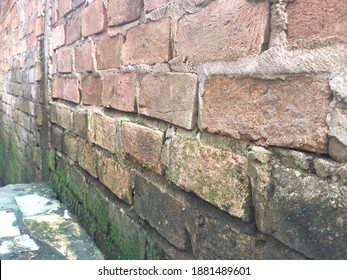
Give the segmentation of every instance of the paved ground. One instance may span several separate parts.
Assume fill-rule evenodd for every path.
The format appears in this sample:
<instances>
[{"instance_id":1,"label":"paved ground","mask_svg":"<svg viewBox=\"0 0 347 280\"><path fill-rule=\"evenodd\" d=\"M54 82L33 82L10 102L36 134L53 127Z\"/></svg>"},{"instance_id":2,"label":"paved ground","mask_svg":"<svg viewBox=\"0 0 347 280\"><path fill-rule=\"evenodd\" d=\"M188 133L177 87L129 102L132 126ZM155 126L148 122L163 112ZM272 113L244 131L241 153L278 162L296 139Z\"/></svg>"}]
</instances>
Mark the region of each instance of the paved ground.
<instances>
[{"instance_id":1,"label":"paved ground","mask_svg":"<svg viewBox=\"0 0 347 280\"><path fill-rule=\"evenodd\" d=\"M19 259L26 260L32 259L39 260L50 260L103 259L103 256L90 238L72 215L66 209L60 202L56 200L53 192L47 185L41 184L20 184L16 185L10 185L0 188L0 260L7 260Z\"/></svg>"}]
</instances>

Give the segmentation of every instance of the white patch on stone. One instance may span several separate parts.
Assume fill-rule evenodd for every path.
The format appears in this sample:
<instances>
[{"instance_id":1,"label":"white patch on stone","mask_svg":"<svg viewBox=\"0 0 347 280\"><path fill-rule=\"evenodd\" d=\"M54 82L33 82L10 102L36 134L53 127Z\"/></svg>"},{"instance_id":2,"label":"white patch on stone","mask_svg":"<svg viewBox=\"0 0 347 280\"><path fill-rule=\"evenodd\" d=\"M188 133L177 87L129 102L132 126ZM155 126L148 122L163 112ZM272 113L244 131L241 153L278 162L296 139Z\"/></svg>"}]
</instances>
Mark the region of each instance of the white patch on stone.
<instances>
[{"instance_id":1,"label":"white patch on stone","mask_svg":"<svg viewBox=\"0 0 347 280\"><path fill-rule=\"evenodd\" d=\"M35 242L33 239L31 239L29 235L20 235L22 236L17 236L15 237L11 240L7 240L1 243L0 250L0 255L3 254L18 253L32 251L36 251L40 248L39 247Z\"/></svg>"},{"instance_id":2,"label":"white patch on stone","mask_svg":"<svg viewBox=\"0 0 347 280\"><path fill-rule=\"evenodd\" d=\"M18 226L16 226L12 225L16 222L16 217L14 213L13 212L5 211L0 211L0 238L5 237L15 236L19 236L20 234L20 232Z\"/></svg>"},{"instance_id":3,"label":"white patch on stone","mask_svg":"<svg viewBox=\"0 0 347 280\"><path fill-rule=\"evenodd\" d=\"M54 200L50 200L44 197L40 196L36 194L31 194L33 195L19 196L15 198L15 199L24 217L28 217L43 213L49 213L53 211L58 209L60 206L59 202Z\"/></svg>"}]
</instances>

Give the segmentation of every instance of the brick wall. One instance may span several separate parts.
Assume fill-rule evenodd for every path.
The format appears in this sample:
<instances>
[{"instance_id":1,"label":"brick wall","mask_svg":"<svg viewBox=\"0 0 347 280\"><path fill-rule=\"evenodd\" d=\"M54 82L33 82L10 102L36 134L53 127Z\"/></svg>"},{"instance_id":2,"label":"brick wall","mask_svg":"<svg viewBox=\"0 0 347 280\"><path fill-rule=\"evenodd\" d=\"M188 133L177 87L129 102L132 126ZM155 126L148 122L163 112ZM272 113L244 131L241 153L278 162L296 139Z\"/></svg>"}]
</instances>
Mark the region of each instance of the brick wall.
<instances>
[{"instance_id":1,"label":"brick wall","mask_svg":"<svg viewBox=\"0 0 347 280\"><path fill-rule=\"evenodd\" d=\"M0 167L0 184L39 180L42 176L42 149L41 145L42 121L42 106L43 102L41 85L42 73L41 43L43 38L44 10L44 1L18 1L9 0L1 1L0 24L0 102L0 156L1 160Z\"/></svg>"},{"instance_id":2,"label":"brick wall","mask_svg":"<svg viewBox=\"0 0 347 280\"><path fill-rule=\"evenodd\" d=\"M228 0L112 0L106 1L52 0L50 25L45 36L51 38L51 67L49 72L52 91L46 93L50 111L48 135L51 140L45 163L49 167L51 180L61 198L69 203L108 258L148 259L346 259L347 175L347 112L346 108L347 76L345 65L347 58L347 5L344 1Z\"/></svg>"}]
</instances>

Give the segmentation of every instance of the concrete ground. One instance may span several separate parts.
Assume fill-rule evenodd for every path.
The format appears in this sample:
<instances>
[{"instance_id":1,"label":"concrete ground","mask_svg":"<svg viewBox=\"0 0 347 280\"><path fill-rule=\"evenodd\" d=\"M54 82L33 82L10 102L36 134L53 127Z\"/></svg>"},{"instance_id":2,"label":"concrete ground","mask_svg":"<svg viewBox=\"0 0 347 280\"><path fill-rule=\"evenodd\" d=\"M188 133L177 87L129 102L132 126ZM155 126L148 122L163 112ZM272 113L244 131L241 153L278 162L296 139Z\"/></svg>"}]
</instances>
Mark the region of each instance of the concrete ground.
<instances>
[{"instance_id":1,"label":"concrete ground","mask_svg":"<svg viewBox=\"0 0 347 280\"><path fill-rule=\"evenodd\" d=\"M77 221L73 215L67 211L66 207L57 200L52 190L46 184L18 184L14 185L10 185L0 188L0 260L31 260L98 260L103 259L103 256L94 243Z\"/></svg>"}]
</instances>

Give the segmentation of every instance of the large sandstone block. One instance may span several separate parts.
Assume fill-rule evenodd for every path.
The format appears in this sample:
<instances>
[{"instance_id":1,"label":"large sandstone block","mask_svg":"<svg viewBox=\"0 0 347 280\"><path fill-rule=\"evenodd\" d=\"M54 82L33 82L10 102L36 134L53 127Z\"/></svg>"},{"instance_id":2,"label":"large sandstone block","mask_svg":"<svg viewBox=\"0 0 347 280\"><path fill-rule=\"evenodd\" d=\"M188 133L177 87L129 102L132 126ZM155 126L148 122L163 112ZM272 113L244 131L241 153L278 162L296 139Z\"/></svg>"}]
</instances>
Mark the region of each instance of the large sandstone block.
<instances>
[{"instance_id":1,"label":"large sandstone block","mask_svg":"<svg viewBox=\"0 0 347 280\"><path fill-rule=\"evenodd\" d=\"M132 112L136 111L135 95L136 93L136 73L116 73L105 76L103 82L102 105L106 107L110 107L121 111Z\"/></svg>"},{"instance_id":2,"label":"large sandstone block","mask_svg":"<svg viewBox=\"0 0 347 280\"><path fill-rule=\"evenodd\" d=\"M56 76L54 79L53 84L53 98L58 98L70 101L78 104L80 102L79 83L78 79L74 78L65 78Z\"/></svg>"},{"instance_id":3,"label":"large sandstone block","mask_svg":"<svg viewBox=\"0 0 347 280\"><path fill-rule=\"evenodd\" d=\"M97 0L86 6L82 12L82 36L85 37L98 33L99 33L105 30L107 25L106 13L104 5L104 1L100 0Z\"/></svg>"},{"instance_id":4,"label":"large sandstone block","mask_svg":"<svg viewBox=\"0 0 347 280\"><path fill-rule=\"evenodd\" d=\"M254 201L258 227L262 232L270 234L283 243L311 258L318 259L347 259L347 252L345 222L347 218L347 194L346 187L338 182L333 182L329 180L323 180L313 175L308 174L302 171L289 168L279 165L275 165L271 171L271 181L268 185L264 185L258 190L258 185L254 185Z\"/></svg>"},{"instance_id":5,"label":"large sandstone block","mask_svg":"<svg viewBox=\"0 0 347 280\"><path fill-rule=\"evenodd\" d=\"M66 26L66 44L71 44L81 38L81 15L79 14L76 15L71 19L68 20Z\"/></svg>"},{"instance_id":6,"label":"large sandstone block","mask_svg":"<svg viewBox=\"0 0 347 280\"><path fill-rule=\"evenodd\" d=\"M140 18L141 9L143 8L143 1L141 0L110 0L108 4L107 15L108 22L109 26L114 26L119 25L136 20Z\"/></svg>"},{"instance_id":7,"label":"large sandstone block","mask_svg":"<svg viewBox=\"0 0 347 280\"><path fill-rule=\"evenodd\" d=\"M196 121L197 103L197 76L192 74L170 73L158 75L148 74L144 75L141 84L141 90L139 104L139 112L144 115L164 120L182 127L189 129L193 129Z\"/></svg>"},{"instance_id":8,"label":"large sandstone block","mask_svg":"<svg viewBox=\"0 0 347 280\"><path fill-rule=\"evenodd\" d=\"M85 77L82 82L82 103L86 105L88 105L101 106L102 104L101 100L102 94L102 84L101 77L96 75L90 75L86 77Z\"/></svg>"},{"instance_id":9,"label":"large sandstone block","mask_svg":"<svg viewBox=\"0 0 347 280\"><path fill-rule=\"evenodd\" d=\"M61 73L70 73L72 70L72 49L66 48L60 48L58 52L58 71Z\"/></svg>"},{"instance_id":10,"label":"large sandstone block","mask_svg":"<svg viewBox=\"0 0 347 280\"><path fill-rule=\"evenodd\" d=\"M195 14L185 16L178 23L178 31L175 39L176 43L175 49L178 57L185 61L197 62L202 61L225 60L234 60L246 56L259 54L262 50L263 44L267 43L269 32L269 20L270 14L269 1L264 1L253 3L249 1L239 0L218 0L213 2L199 12Z\"/></svg>"},{"instance_id":11,"label":"large sandstone block","mask_svg":"<svg viewBox=\"0 0 347 280\"><path fill-rule=\"evenodd\" d=\"M117 122L113 118L106 116L105 116L98 114L93 114L92 117L91 138L94 143L107 150L113 154L116 150L116 126Z\"/></svg>"},{"instance_id":12,"label":"large sandstone block","mask_svg":"<svg viewBox=\"0 0 347 280\"><path fill-rule=\"evenodd\" d=\"M202 108L201 125L203 130L228 135L237 139L251 140L263 145L280 146L300 149L320 153L327 153L327 126L326 121L331 95L327 81L322 79L308 77L290 78L283 80L265 80L246 78L231 78L223 76L214 76L206 81Z\"/></svg>"},{"instance_id":13,"label":"large sandstone block","mask_svg":"<svg viewBox=\"0 0 347 280\"><path fill-rule=\"evenodd\" d=\"M162 173L162 169L160 160L161 158L161 151L164 140L164 133L160 131L151 129L140 125L125 122L122 124L121 135L121 140L122 152L125 157L129 157L139 162L144 166L157 173Z\"/></svg>"},{"instance_id":14,"label":"large sandstone block","mask_svg":"<svg viewBox=\"0 0 347 280\"><path fill-rule=\"evenodd\" d=\"M339 0L319 1L321 0L308 0L306 1L290 1L287 6L288 20L288 38L290 41L299 39L308 40L335 37L347 41L347 2Z\"/></svg>"},{"instance_id":15,"label":"large sandstone block","mask_svg":"<svg viewBox=\"0 0 347 280\"><path fill-rule=\"evenodd\" d=\"M99 180L115 194L119 198L125 201L129 204L132 204L133 200L132 191L132 187L130 170L122 166L111 157L104 154L102 154L99 159L98 166L98 170Z\"/></svg>"},{"instance_id":16,"label":"large sandstone block","mask_svg":"<svg viewBox=\"0 0 347 280\"><path fill-rule=\"evenodd\" d=\"M91 42L84 42L83 44L75 48L75 68L76 72L83 72L92 71L93 69L93 62L92 53L93 51Z\"/></svg>"},{"instance_id":17,"label":"large sandstone block","mask_svg":"<svg viewBox=\"0 0 347 280\"><path fill-rule=\"evenodd\" d=\"M120 56L121 50L123 43L123 37L124 36L120 35L115 37L109 38L108 37L102 40L98 41L96 41L96 54L97 68L103 70L103 69L118 68L120 67Z\"/></svg>"},{"instance_id":18,"label":"large sandstone block","mask_svg":"<svg viewBox=\"0 0 347 280\"><path fill-rule=\"evenodd\" d=\"M122 54L123 65L144 64L153 64L166 62L171 59L170 34L170 18L164 18L164 19L146 24L139 25L133 28L128 31L126 40L123 47Z\"/></svg>"},{"instance_id":19,"label":"large sandstone block","mask_svg":"<svg viewBox=\"0 0 347 280\"><path fill-rule=\"evenodd\" d=\"M65 26L62 24L56 27L52 30L52 48L55 49L56 49L65 44Z\"/></svg>"},{"instance_id":20,"label":"large sandstone block","mask_svg":"<svg viewBox=\"0 0 347 280\"><path fill-rule=\"evenodd\" d=\"M171 181L181 188L189 192L193 192L203 199L207 201L232 215L247 221L251 221L253 217L251 201L251 190L247 174L247 159L244 157L229 151L215 148L192 140L174 138L166 142L163 157L163 161L166 167L166 173L170 181Z\"/></svg>"},{"instance_id":21,"label":"large sandstone block","mask_svg":"<svg viewBox=\"0 0 347 280\"><path fill-rule=\"evenodd\" d=\"M182 250L186 250L189 245L189 241L185 226L185 213L186 203L185 198L181 193L173 191L166 186L160 186L151 182L137 173L135 183L135 189L134 204L135 210L140 217L148 221L150 225L154 228L173 245Z\"/></svg>"},{"instance_id":22,"label":"large sandstone block","mask_svg":"<svg viewBox=\"0 0 347 280\"><path fill-rule=\"evenodd\" d=\"M79 150L78 157L78 162L80 166L90 174L95 177L97 177L97 169L98 155L95 148L90 146L89 144L81 142L81 146L76 148L80 149Z\"/></svg>"}]
</instances>

